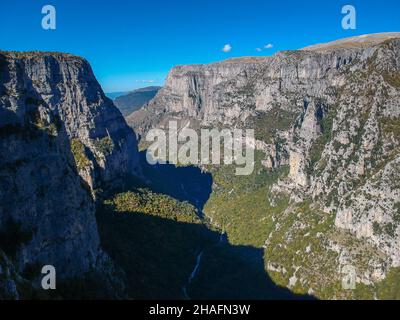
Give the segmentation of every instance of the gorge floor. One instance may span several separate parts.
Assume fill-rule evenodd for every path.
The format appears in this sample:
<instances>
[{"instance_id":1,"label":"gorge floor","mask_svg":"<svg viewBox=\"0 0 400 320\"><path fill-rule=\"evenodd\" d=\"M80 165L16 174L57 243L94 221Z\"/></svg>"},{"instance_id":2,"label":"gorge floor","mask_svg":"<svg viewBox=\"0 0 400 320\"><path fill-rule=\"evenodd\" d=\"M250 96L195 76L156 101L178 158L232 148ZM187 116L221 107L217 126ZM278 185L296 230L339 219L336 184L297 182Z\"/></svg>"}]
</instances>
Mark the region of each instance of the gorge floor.
<instances>
[{"instance_id":1,"label":"gorge floor","mask_svg":"<svg viewBox=\"0 0 400 320\"><path fill-rule=\"evenodd\" d=\"M265 270L263 249L251 246L232 245L224 231L213 225L205 215L201 213L212 192L212 175L194 167L175 167L171 165L151 166L142 163L143 170L148 180L148 185L155 193L153 198L134 210L125 204L135 202L129 199L124 205L120 205L114 200L117 210L107 209L98 214L100 237L105 250L127 274L129 295L138 299L250 299L307 299L312 297L293 294L290 290L275 285ZM153 209L151 214L146 213L147 207L157 207L160 197L166 197L178 199L172 208L173 216L163 216L162 210ZM180 203L186 203L197 210L190 211L189 215L181 212ZM187 220L192 213L196 214L192 221Z\"/></svg>"}]
</instances>

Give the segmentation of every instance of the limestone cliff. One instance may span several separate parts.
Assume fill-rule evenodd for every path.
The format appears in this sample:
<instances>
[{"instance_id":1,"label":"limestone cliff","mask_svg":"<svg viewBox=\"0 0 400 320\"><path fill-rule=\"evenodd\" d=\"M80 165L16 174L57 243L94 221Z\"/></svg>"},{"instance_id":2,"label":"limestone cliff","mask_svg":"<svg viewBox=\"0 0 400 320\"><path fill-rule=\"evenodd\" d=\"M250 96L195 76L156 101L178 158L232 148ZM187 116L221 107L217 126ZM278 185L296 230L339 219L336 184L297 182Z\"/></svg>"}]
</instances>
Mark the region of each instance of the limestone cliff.
<instances>
[{"instance_id":1,"label":"limestone cliff","mask_svg":"<svg viewBox=\"0 0 400 320\"><path fill-rule=\"evenodd\" d=\"M301 235L300 222L292 223L284 232L282 228L300 203L312 203L308 210L321 212L323 219L333 219L334 223L318 237L324 251L334 253L336 257L333 263L340 280L341 267L352 262L359 270L357 281L368 285L383 280L390 267L400 267L400 228L399 211L400 189L399 151L400 143L400 32L357 37L295 51L280 52L271 57L235 59L207 65L179 66L170 72L165 86L145 108L132 114L127 120L139 133L144 134L150 127L162 127L170 118L186 125L188 120L197 127L243 127L255 129L256 140L254 145L265 153L264 165L272 170L289 165L289 175L275 183L267 197L272 198L274 194L285 193L290 196L290 204L281 216L273 217L274 230L265 233L265 247L270 256L267 265L274 265L271 238L280 239L280 246L291 247L294 234ZM310 269L293 265L289 254L271 269L282 270L293 269L288 286L301 283L303 288L315 288ZM361 255L354 244L359 241L369 247L364 253L364 260L356 258ZM318 258L308 248L303 262ZM348 233L355 239L352 244L342 241ZM319 287L324 285L320 278ZM322 268L320 264L312 268Z\"/></svg>"},{"instance_id":2,"label":"limestone cliff","mask_svg":"<svg viewBox=\"0 0 400 320\"><path fill-rule=\"evenodd\" d=\"M32 284L38 286L39 267L46 264L55 265L59 280L81 277L91 271L107 272L108 259L101 250L95 215L94 197L98 188L106 188L118 182L123 176L140 174L135 134L126 124L121 114L104 94L89 65L84 59L66 54L33 52L29 53L0 52L0 255L0 287L8 289L8 296L18 297L18 290L13 290L20 275L32 274ZM11 268L17 277L9 276ZM1 281L6 281L4 286Z\"/></svg>"}]
</instances>

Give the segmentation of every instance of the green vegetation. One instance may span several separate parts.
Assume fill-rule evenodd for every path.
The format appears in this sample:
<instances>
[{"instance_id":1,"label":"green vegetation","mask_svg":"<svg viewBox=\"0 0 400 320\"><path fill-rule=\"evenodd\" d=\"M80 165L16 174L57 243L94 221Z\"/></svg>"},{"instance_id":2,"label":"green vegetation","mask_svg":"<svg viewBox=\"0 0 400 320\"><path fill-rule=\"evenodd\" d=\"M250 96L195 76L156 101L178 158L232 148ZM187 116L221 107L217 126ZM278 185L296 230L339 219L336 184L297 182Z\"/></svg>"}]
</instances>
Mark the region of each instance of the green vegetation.
<instances>
[{"instance_id":1,"label":"green vegetation","mask_svg":"<svg viewBox=\"0 0 400 320\"><path fill-rule=\"evenodd\" d=\"M381 226L378 222L374 221L373 224L373 234L378 236L382 234L383 232L383 230Z\"/></svg>"},{"instance_id":2,"label":"green vegetation","mask_svg":"<svg viewBox=\"0 0 400 320\"><path fill-rule=\"evenodd\" d=\"M220 240L220 234L213 231L198 218L196 209L188 203L182 202L161 194L157 194L146 189L135 190L117 194L103 203L99 208L97 217L102 246L126 274L128 287L128 296L137 299L183 298L183 288L193 270L198 254L203 251L201 263L198 274L187 289L191 298L255 298L286 297L291 292L277 287L268 278L263 267L262 249L249 246L235 246Z\"/></svg>"},{"instance_id":3,"label":"green vegetation","mask_svg":"<svg viewBox=\"0 0 400 320\"><path fill-rule=\"evenodd\" d=\"M281 131L288 130L298 115L298 114L284 110L277 106L273 107L271 111L267 113L261 113L256 116L252 121L254 122L255 138L259 140L263 141L267 143L272 143L276 137L276 132Z\"/></svg>"},{"instance_id":4,"label":"green vegetation","mask_svg":"<svg viewBox=\"0 0 400 320\"><path fill-rule=\"evenodd\" d=\"M54 120L50 122L45 119L41 118L40 112L36 109L30 111L26 113L24 121L19 123L6 124L0 128L0 138L7 138L14 135L22 138L28 141L42 137L46 135L52 138L57 136L58 132L61 128L61 119L57 116L53 116Z\"/></svg>"},{"instance_id":5,"label":"green vegetation","mask_svg":"<svg viewBox=\"0 0 400 320\"><path fill-rule=\"evenodd\" d=\"M51 136L54 137L58 135L58 131L59 127L57 121L53 122L49 122L45 119L42 118L38 109L35 109L26 114L30 122L27 126L27 130L32 132L37 131L41 131L47 133ZM31 99L33 100L26 99L33 103L41 104L42 103L38 100Z\"/></svg>"},{"instance_id":6,"label":"green vegetation","mask_svg":"<svg viewBox=\"0 0 400 320\"><path fill-rule=\"evenodd\" d=\"M275 171L270 171L263 167L260 162L263 157L262 153L257 151L255 157L255 168L252 174L248 176L235 176L234 171L234 166L222 166L218 168L211 168L214 183L213 192L204 209L206 216L212 218L214 223L227 232L231 243L241 245L250 245L261 248L271 226L271 214L287 207L287 197L276 197L274 207L269 198L270 193L269 189L279 178L284 177L288 174L288 167L284 167L280 168Z\"/></svg>"},{"instance_id":7,"label":"green vegetation","mask_svg":"<svg viewBox=\"0 0 400 320\"><path fill-rule=\"evenodd\" d=\"M388 273L385 279L376 285L376 287L377 295L378 299L387 300L400 300L400 268L392 268Z\"/></svg>"},{"instance_id":8,"label":"green vegetation","mask_svg":"<svg viewBox=\"0 0 400 320\"><path fill-rule=\"evenodd\" d=\"M270 233L268 246L265 251L265 261L284 267L286 271L285 273L269 271L271 278L278 284L282 286L288 285L290 279L295 273L297 278L307 279L303 284L298 280L292 290L296 293L307 293L308 288L313 288L317 296L321 298L332 298L334 294L340 287L340 283L337 277L336 264L337 253L327 250L326 245L327 235L333 228L334 215L325 213L318 210L310 208L310 201L306 201L298 205L292 207L279 215L275 215L276 223L276 228Z\"/></svg>"},{"instance_id":9,"label":"green vegetation","mask_svg":"<svg viewBox=\"0 0 400 320\"><path fill-rule=\"evenodd\" d=\"M380 127L384 135L388 136L393 135L393 136L396 140L399 139L400 135L400 118L399 118L380 117L379 120Z\"/></svg>"},{"instance_id":10,"label":"green vegetation","mask_svg":"<svg viewBox=\"0 0 400 320\"><path fill-rule=\"evenodd\" d=\"M386 223L384 226L384 232L388 235L393 238L396 236L396 228L397 226L395 224L391 223Z\"/></svg>"},{"instance_id":11,"label":"green vegetation","mask_svg":"<svg viewBox=\"0 0 400 320\"><path fill-rule=\"evenodd\" d=\"M400 72L383 72L382 75L385 81L391 85L392 86L396 88L400 88Z\"/></svg>"},{"instance_id":12,"label":"green vegetation","mask_svg":"<svg viewBox=\"0 0 400 320\"><path fill-rule=\"evenodd\" d=\"M25 59L30 58L35 58L47 56L50 56L61 59L66 59L77 60L82 61L83 59L81 57L66 53L55 52L35 51L24 51L26 52L18 51L1 51L0 49L0 55L1 55L7 58Z\"/></svg>"},{"instance_id":13,"label":"green vegetation","mask_svg":"<svg viewBox=\"0 0 400 320\"><path fill-rule=\"evenodd\" d=\"M138 213L151 215L179 222L192 223L201 223L200 219L197 216L197 211L193 206L186 202L181 202L170 197L162 194L153 193L153 192L147 189L139 189L135 192L130 191L123 193L117 194L113 199L104 201L105 206L111 206L113 211L119 213Z\"/></svg>"},{"instance_id":14,"label":"green vegetation","mask_svg":"<svg viewBox=\"0 0 400 320\"><path fill-rule=\"evenodd\" d=\"M85 147L82 142L78 139L74 138L75 139L71 139L71 151L75 160L76 165L78 170L81 170L91 165L91 163L86 154Z\"/></svg>"},{"instance_id":15,"label":"green vegetation","mask_svg":"<svg viewBox=\"0 0 400 320\"><path fill-rule=\"evenodd\" d=\"M183 203L164 195L154 193L146 189L140 189L135 191L118 194L106 201L99 208L97 217L102 246L112 258L126 273L128 288L128 295L133 298L170 299L183 297L182 288L193 269L199 250L217 241L218 233L213 233L202 224L196 213L196 209L188 203Z\"/></svg>"},{"instance_id":16,"label":"green vegetation","mask_svg":"<svg viewBox=\"0 0 400 320\"><path fill-rule=\"evenodd\" d=\"M370 159L370 163L373 169L367 174L367 177L370 177L376 174L384 168L388 163L392 161L397 157L399 149L400 143L399 136L400 138L400 123L399 118L383 117L378 117L379 129L379 138L377 142L372 151L372 154Z\"/></svg>"},{"instance_id":17,"label":"green vegetation","mask_svg":"<svg viewBox=\"0 0 400 320\"><path fill-rule=\"evenodd\" d=\"M374 221L374 222L372 225L372 229L374 233L374 235L378 236L384 234L388 235L390 237L394 238L396 235L396 226L394 223L388 222L390 223L379 224L378 222Z\"/></svg>"},{"instance_id":18,"label":"green vegetation","mask_svg":"<svg viewBox=\"0 0 400 320\"><path fill-rule=\"evenodd\" d=\"M309 154L309 162L306 168L307 174L312 174L314 171L317 164L321 159L322 154L325 147L327 143L331 140L332 134L332 129L333 121L336 115L336 108L330 110L326 116L322 118L320 125L322 130L322 134L314 141L310 149Z\"/></svg>"},{"instance_id":19,"label":"green vegetation","mask_svg":"<svg viewBox=\"0 0 400 320\"><path fill-rule=\"evenodd\" d=\"M94 143L97 150L103 154L106 155L111 155L114 149L114 143L112 139L108 136L105 137L100 139L96 139Z\"/></svg>"},{"instance_id":20,"label":"green vegetation","mask_svg":"<svg viewBox=\"0 0 400 320\"><path fill-rule=\"evenodd\" d=\"M328 214L311 205L312 201L306 201L298 205L294 205L277 217L277 229L270 234L269 241L265 254L265 260L285 268L286 273L271 271L269 273L272 279L278 284L284 286L288 284L291 277L295 274L298 280L292 289L296 293L306 293L311 287L317 297L323 299L372 299L376 291L374 287L357 283L355 290L344 290L342 286L343 275L338 260L338 253L330 248L331 243L348 249L352 263L356 268L357 274L365 274L370 268L371 261L378 261L383 264L387 257L375 247L347 232L335 228L334 223L335 213Z\"/></svg>"},{"instance_id":21,"label":"green vegetation","mask_svg":"<svg viewBox=\"0 0 400 320\"><path fill-rule=\"evenodd\" d=\"M396 202L398 203L395 203L393 209L397 211L394 212L393 218L393 221L397 224L399 224L400 222L400 202Z\"/></svg>"}]
</instances>

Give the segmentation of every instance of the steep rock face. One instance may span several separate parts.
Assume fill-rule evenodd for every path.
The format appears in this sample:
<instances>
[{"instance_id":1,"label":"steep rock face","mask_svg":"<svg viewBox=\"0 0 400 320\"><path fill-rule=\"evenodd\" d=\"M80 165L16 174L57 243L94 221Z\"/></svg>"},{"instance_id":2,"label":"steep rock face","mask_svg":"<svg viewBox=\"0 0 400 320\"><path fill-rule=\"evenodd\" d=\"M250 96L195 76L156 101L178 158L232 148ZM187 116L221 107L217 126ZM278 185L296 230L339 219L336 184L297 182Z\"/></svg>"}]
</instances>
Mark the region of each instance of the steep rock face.
<instances>
[{"instance_id":1,"label":"steep rock face","mask_svg":"<svg viewBox=\"0 0 400 320\"><path fill-rule=\"evenodd\" d=\"M55 123L60 121L69 139L75 142L78 150L81 143L84 147L84 153L77 155L80 160L78 168L83 178L93 189L103 182L111 182L126 174L139 173L139 169L135 135L126 124L118 110L104 94L94 76L89 64L83 59L68 55L46 54L25 54L22 59L16 54L8 54L1 58L3 84L3 91L7 94L8 100L4 104L9 111L13 111L14 115L2 118L2 124L6 124L22 121L26 112L36 112L39 121Z\"/></svg>"},{"instance_id":2,"label":"steep rock face","mask_svg":"<svg viewBox=\"0 0 400 320\"><path fill-rule=\"evenodd\" d=\"M188 117L196 121L200 121L205 124L215 121L228 122L230 117L235 117L239 109L244 109L243 106L236 105L228 110L223 110L224 103L225 91L221 92L225 88L225 84L230 81L233 81L232 85L235 89L241 84L245 84L250 74L256 71L258 59L238 59L227 62L216 63L211 65L201 65L179 66L172 69L167 78L165 86L161 89L153 100L146 106L127 117L127 121L141 134L150 128L156 126L161 119L165 122L166 118L164 116L168 115L172 117L176 115ZM222 97L218 96L222 93Z\"/></svg>"},{"instance_id":3,"label":"steep rock face","mask_svg":"<svg viewBox=\"0 0 400 320\"><path fill-rule=\"evenodd\" d=\"M132 130L126 124L122 116L110 100L105 97L87 62L80 58L68 55L52 53L17 53L1 52L0 57L0 242L0 247L14 265L16 272L23 274L30 270L35 270L41 265L48 264L55 265L59 279L79 277L90 271L104 271L108 259L101 250L95 217L95 207L93 197L97 188L117 183L122 176L140 174L138 162L136 138Z\"/></svg>"},{"instance_id":4,"label":"steep rock face","mask_svg":"<svg viewBox=\"0 0 400 320\"><path fill-rule=\"evenodd\" d=\"M199 127L243 127L255 129L256 141L252 144L265 153L264 165L272 169L286 165L290 167L288 176L274 185L271 191L288 193L295 204L308 200L313 201L313 208L321 208L328 218L334 214L334 224L329 229L347 230L358 239L371 245L378 258L371 258L367 270L356 280L367 284L382 279L389 268L399 266L400 243L399 202L399 186L400 70L400 32L365 36L307 48L302 50L281 52L271 57L237 59L209 65L176 67L171 71L165 86L144 109L131 115L127 121L143 135L150 127L163 127L170 118L184 124L189 119ZM354 253L352 257L348 247L338 245L337 239L327 238L324 245L326 250L333 250L341 255L338 268L350 261L357 266L361 266ZM299 232L297 224L293 224L290 232ZM285 216L290 217L290 211L285 211Z\"/></svg>"}]
</instances>

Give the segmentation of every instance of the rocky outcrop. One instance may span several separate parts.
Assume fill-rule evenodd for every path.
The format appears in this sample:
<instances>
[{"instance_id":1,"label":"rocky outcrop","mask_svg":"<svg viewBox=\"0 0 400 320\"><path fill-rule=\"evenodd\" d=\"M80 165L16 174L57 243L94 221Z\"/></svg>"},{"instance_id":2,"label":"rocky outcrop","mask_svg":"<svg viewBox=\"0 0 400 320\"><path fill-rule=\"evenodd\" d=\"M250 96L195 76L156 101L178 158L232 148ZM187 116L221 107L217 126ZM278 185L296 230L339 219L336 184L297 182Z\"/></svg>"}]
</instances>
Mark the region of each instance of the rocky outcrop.
<instances>
[{"instance_id":1,"label":"rocky outcrop","mask_svg":"<svg viewBox=\"0 0 400 320\"><path fill-rule=\"evenodd\" d=\"M136 139L134 133L126 124L121 114L104 94L96 80L89 65L84 59L70 55L53 53L26 53L0 52L0 247L8 258L7 265L14 264L15 272L22 275L33 272L34 285L40 273L40 266L48 264L56 267L58 279L66 279L80 277L91 271L106 272L109 258L101 251L95 216L94 197L99 188L107 188L117 183L126 176L140 174Z\"/></svg>"},{"instance_id":2,"label":"rocky outcrop","mask_svg":"<svg viewBox=\"0 0 400 320\"><path fill-rule=\"evenodd\" d=\"M312 201L315 207L323 208L327 215L335 214L333 229L346 230L359 239L374 247L375 252L383 253L387 258L384 264L377 266L375 272L399 266L400 242L399 200L400 94L400 32L357 37L326 44L309 47L302 50L280 52L271 57L236 59L208 65L180 66L170 72L165 86L148 105L128 118L129 123L143 136L150 127L163 127L168 119L176 119L185 124L189 119L200 127L239 127L254 128L257 141L252 144L267 154L262 164L272 169L285 165L290 168L288 177L274 186L272 190L289 193L293 202Z\"/></svg>"},{"instance_id":3,"label":"rocky outcrop","mask_svg":"<svg viewBox=\"0 0 400 320\"><path fill-rule=\"evenodd\" d=\"M3 102L6 107L3 112L13 111L14 114L8 114L1 118L3 126L22 122L27 113L32 114L41 125L55 126L61 125L70 141L76 141L75 146L82 144L84 148L83 154L76 154L78 165L78 169L85 181L94 189L104 182L112 182L127 174L139 174L139 169L135 135L132 134L132 130L126 125L120 112L104 94L94 76L89 64L83 59L69 55L53 54L37 54L33 53L19 54L8 53L1 56L3 97L8 100Z\"/></svg>"},{"instance_id":4,"label":"rocky outcrop","mask_svg":"<svg viewBox=\"0 0 400 320\"><path fill-rule=\"evenodd\" d=\"M220 121L225 123L237 117L241 110L246 111L245 105L238 103L228 109L224 108L226 100L225 90L228 83L234 92L240 84L245 84L250 75L256 72L259 59L236 59L229 61L207 65L200 65L180 66L173 68L167 78L165 86L161 89L153 100L146 106L127 117L127 121L141 134L150 128L156 126L161 119L165 122L167 116L172 117L176 114L180 117L190 117L191 119L200 121L204 124Z\"/></svg>"}]
</instances>

